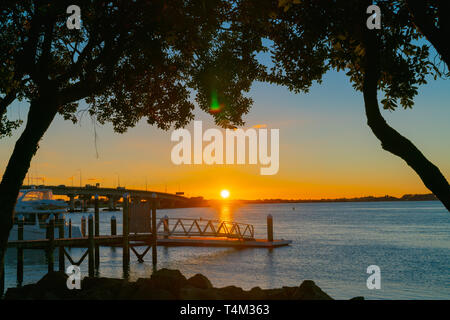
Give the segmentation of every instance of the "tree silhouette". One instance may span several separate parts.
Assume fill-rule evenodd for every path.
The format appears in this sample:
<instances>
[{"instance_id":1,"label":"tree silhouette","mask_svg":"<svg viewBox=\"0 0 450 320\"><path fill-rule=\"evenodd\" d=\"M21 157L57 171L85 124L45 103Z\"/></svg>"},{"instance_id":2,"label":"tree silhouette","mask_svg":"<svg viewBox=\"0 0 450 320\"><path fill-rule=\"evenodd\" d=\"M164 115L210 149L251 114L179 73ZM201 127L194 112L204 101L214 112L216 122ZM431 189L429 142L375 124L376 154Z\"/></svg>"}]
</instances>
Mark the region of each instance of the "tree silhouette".
<instances>
[{"instance_id":1,"label":"tree silhouette","mask_svg":"<svg viewBox=\"0 0 450 320\"><path fill-rule=\"evenodd\" d=\"M248 90L259 68L253 52L259 51L260 40L246 38L246 34L224 21L234 14L234 7L231 2L219 0L197 1L193 0L117 1L76 1L81 10L81 29L69 29L66 25L68 16L66 9L73 1L6 1L0 4L0 136L11 135L20 122L7 119L7 111L15 100L26 100L30 105L25 128L16 143L0 184L0 254L3 262L9 233L13 222L13 213L18 193L42 137L58 113L68 120L77 121L75 114L79 101L84 99L89 107L88 112L102 124L111 122L115 131L122 133L143 118L150 124L165 129L184 126L192 119L194 105L190 99L190 92L196 92L199 106L208 112L212 92L223 106L221 112L214 115L217 122L223 124L242 124L241 115L247 112L252 101L241 94Z\"/></svg>"},{"instance_id":2,"label":"tree silhouette","mask_svg":"<svg viewBox=\"0 0 450 320\"><path fill-rule=\"evenodd\" d=\"M376 137L380 140L382 148L401 158L419 175L426 187L432 191L448 210L450 210L450 187L439 168L429 161L417 147L388 124L381 114L377 95L379 90L383 93L382 104L384 109L394 110L400 105L404 108L413 108L413 98L417 93L418 86L426 83L427 76L440 77L447 77L444 71L436 65L423 36L413 22L420 20L419 26L426 35L432 30L431 43L435 44L445 62L448 58L448 41L444 40L444 31L448 29L448 22L444 22L447 11L442 11L443 7L448 7L448 1L438 1L442 6L428 7L432 1L424 1L427 10L423 10L423 4L413 8L414 20L405 1L375 1L381 10L381 29L368 30L366 23L369 16L365 11L374 1L346 0L302 0L256 1L248 0L242 16L249 17L246 28L258 32L263 29L264 36L272 41L270 48L273 65L266 73L263 79L272 83L284 85L294 92L307 92L314 81L320 83L323 76L330 68L339 71L344 70L355 88L363 93L367 123ZM408 4L420 2L412 0Z\"/></svg>"},{"instance_id":3,"label":"tree silhouette","mask_svg":"<svg viewBox=\"0 0 450 320\"><path fill-rule=\"evenodd\" d=\"M420 31L434 47L441 56L443 61L445 61L446 65L450 67L450 44L448 40L448 37L450 33L450 21L445 17L450 11L450 2L443 0L406 0L407 6L412 16L413 21Z\"/></svg>"}]
</instances>

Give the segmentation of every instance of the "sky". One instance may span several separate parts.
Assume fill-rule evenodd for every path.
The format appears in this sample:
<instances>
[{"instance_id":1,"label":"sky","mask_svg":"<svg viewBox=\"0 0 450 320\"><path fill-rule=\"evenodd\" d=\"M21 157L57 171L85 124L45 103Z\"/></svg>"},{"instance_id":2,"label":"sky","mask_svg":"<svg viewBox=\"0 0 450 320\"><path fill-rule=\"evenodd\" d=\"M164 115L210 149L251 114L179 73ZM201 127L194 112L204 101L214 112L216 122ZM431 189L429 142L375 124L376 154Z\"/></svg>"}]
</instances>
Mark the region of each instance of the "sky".
<instances>
[{"instance_id":1,"label":"sky","mask_svg":"<svg viewBox=\"0 0 450 320\"><path fill-rule=\"evenodd\" d=\"M98 183L106 187L124 186L128 188L145 189L173 193L181 190L188 196L202 196L208 199L219 198L221 189L229 189L231 199L262 199L266 198L305 199L374 196L430 193L413 170L401 159L383 150L379 142L366 124L362 94L354 90L343 72L330 71L325 76L322 85L314 84L309 93L294 94L284 87L261 83L255 83L248 94L254 101L252 109L244 118L246 123L244 129L263 124L269 129L279 129L280 134L279 171L274 175L260 175L260 165L174 165L171 160L171 150L177 144L170 139L172 130L165 131L149 126L144 120L124 134L114 133L111 125L95 126L97 137L97 151L95 145L94 124L88 116L83 117L79 123L74 125L58 116L47 131L33 160L25 183L53 185L81 185ZM414 108L406 110L400 108L393 112L383 110L383 114L389 124L412 141L439 168L446 178L450 179L450 82L443 80L431 81L420 88ZM11 137L0 139L0 174L3 173L15 143L24 126ZM9 115L26 120L27 102L16 102L8 111ZM215 126L210 115L197 109L195 120L203 120L203 131ZM194 131L191 123L186 129ZM82 102L79 108L87 108Z\"/></svg>"}]
</instances>

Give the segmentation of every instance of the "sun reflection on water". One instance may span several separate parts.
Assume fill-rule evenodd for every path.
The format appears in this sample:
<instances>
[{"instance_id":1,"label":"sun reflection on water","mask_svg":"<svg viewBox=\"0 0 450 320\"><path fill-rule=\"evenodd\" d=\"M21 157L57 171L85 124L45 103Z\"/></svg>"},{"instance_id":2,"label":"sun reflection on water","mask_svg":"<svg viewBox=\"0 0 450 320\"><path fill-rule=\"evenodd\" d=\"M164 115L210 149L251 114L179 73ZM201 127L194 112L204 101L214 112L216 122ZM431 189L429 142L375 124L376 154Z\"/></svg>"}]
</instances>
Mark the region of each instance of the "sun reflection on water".
<instances>
[{"instance_id":1,"label":"sun reflection on water","mask_svg":"<svg viewBox=\"0 0 450 320\"><path fill-rule=\"evenodd\" d=\"M220 210L219 219L223 221L232 221L233 212L229 203L224 203L220 206Z\"/></svg>"}]
</instances>

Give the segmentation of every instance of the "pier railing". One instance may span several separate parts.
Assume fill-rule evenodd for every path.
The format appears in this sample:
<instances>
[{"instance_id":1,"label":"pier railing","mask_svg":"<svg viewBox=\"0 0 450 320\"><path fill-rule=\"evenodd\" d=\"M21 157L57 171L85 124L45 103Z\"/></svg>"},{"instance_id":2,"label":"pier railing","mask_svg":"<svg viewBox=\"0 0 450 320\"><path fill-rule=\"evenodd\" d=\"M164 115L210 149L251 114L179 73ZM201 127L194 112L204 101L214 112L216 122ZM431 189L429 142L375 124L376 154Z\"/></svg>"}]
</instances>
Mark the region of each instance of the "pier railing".
<instances>
[{"instance_id":1,"label":"pier railing","mask_svg":"<svg viewBox=\"0 0 450 320\"><path fill-rule=\"evenodd\" d=\"M223 237L244 240L254 240L254 227L253 225L241 223L218 220L213 220L185 218L171 218L165 217L160 219L156 227L158 235L169 236L178 236L189 237L193 236L212 237Z\"/></svg>"}]
</instances>

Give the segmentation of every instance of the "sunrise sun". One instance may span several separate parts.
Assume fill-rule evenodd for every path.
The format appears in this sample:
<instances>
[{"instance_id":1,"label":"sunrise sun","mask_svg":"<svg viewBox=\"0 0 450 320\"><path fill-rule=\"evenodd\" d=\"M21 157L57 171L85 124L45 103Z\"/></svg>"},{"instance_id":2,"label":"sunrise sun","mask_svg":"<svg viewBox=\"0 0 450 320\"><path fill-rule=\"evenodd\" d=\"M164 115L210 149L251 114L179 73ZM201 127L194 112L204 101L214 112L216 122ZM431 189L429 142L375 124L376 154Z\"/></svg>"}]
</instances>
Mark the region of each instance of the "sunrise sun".
<instances>
[{"instance_id":1,"label":"sunrise sun","mask_svg":"<svg viewBox=\"0 0 450 320\"><path fill-rule=\"evenodd\" d=\"M225 199L229 197L230 196L230 192L227 190L225 189L221 191L220 194L223 199Z\"/></svg>"}]
</instances>

